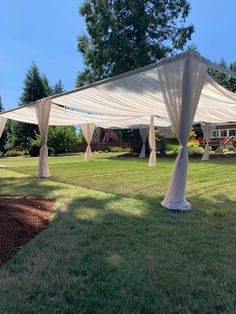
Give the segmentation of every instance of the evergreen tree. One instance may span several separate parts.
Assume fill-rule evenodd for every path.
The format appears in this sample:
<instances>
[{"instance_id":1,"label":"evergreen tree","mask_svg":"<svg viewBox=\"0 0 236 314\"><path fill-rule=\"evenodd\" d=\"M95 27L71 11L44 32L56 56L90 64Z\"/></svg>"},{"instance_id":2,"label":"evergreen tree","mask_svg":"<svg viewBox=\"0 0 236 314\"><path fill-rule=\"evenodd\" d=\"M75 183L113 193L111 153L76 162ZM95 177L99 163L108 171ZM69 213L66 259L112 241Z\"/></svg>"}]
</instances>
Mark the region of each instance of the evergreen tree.
<instances>
[{"instance_id":1,"label":"evergreen tree","mask_svg":"<svg viewBox=\"0 0 236 314\"><path fill-rule=\"evenodd\" d=\"M33 63L26 75L24 82L23 92L21 97L20 98L20 102L19 106L32 102L33 102L49 95L49 91L50 89L48 81L45 75L41 77L39 70L39 69L35 63Z\"/></svg>"},{"instance_id":2,"label":"evergreen tree","mask_svg":"<svg viewBox=\"0 0 236 314\"><path fill-rule=\"evenodd\" d=\"M209 70L209 75L222 86L231 91L235 93L236 91L236 79L228 76L228 75L225 74L215 70ZM225 60L223 59L222 58L218 64L224 68L229 69L234 72L236 72L236 62L232 63L228 66Z\"/></svg>"},{"instance_id":3,"label":"evergreen tree","mask_svg":"<svg viewBox=\"0 0 236 314\"><path fill-rule=\"evenodd\" d=\"M53 93L54 95L62 93L64 91L64 87L60 79L58 82L57 81L53 88Z\"/></svg>"},{"instance_id":4,"label":"evergreen tree","mask_svg":"<svg viewBox=\"0 0 236 314\"><path fill-rule=\"evenodd\" d=\"M33 102L44 97L48 96L50 92L50 89L47 78L45 76L41 77L37 64L33 63L26 75L24 82L23 92L21 98L20 96L20 101L19 106ZM16 121L12 121L10 131L7 137L6 149L29 149L29 143L28 138L34 138L38 132L38 126L33 124L24 123Z\"/></svg>"},{"instance_id":5,"label":"evergreen tree","mask_svg":"<svg viewBox=\"0 0 236 314\"><path fill-rule=\"evenodd\" d=\"M6 140L6 130L4 130L0 139L0 151L3 152ZM0 97L0 112L3 112L4 110L4 109L1 96Z\"/></svg>"},{"instance_id":6,"label":"evergreen tree","mask_svg":"<svg viewBox=\"0 0 236 314\"><path fill-rule=\"evenodd\" d=\"M4 110L4 109L1 96L0 97L0 112L3 112Z\"/></svg>"},{"instance_id":7,"label":"evergreen tree","mask_svg":"<svg viewBox=\"0 0 236 314\"><path fill-rule=\"evenodd\" d=\"M80 7L80 13L85 19L88 35L83 35L78 37L78 51L84 56L85 70L78 75L77 82L77 86L83 85L131 70L151 63L165 56L178 50L182 50L194 31L193 25L186 25L186 19L190 10L190 5L187 0L152 0L148 1L140 0L110 0L106 1L86 0Z\"/></svg>"}]
</instances>

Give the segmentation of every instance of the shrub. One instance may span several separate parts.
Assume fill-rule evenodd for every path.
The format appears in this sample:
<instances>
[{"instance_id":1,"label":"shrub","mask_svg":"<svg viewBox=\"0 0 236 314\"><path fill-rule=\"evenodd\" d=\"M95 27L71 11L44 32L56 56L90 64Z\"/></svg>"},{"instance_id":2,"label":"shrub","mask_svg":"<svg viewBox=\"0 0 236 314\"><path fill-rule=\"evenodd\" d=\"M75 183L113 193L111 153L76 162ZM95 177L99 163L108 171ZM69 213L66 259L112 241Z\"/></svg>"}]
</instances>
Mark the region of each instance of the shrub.
<instances>
[{"instance_id":1,"label":"shrub","mask_svg":"<svg viewBox=\"0 0 236 314\"><path fill-rule=\"evenodd\" d=\"M42 145L42 140L40 135L35 132L35 138L28 138L29 148L30 146L29 151L29 153L31 157L34 157L39 156L40 149Z\"/></svg>"},{"instance_id":2,"label":"shrub","mask_svg":"<svg viewBox=\"0 0 236 314\"><path fill-rule=\"evenodd\" d=\"M111 147L109 148L110 152L131 152L131 149L129 148L125 148L114 146L116 147Z\"/></svg>"},{"instance_id":3,"label":"shrub","mask_svg":"<svg viewBox=\"0 0 236 314\"><path fill-rule=\"evenodd\" d=\"M191 140L187 143L187 147L190 148L196 148L200 147L200 144L198 140Z\"/></svg>"},{"instance_id":4,"label":"shrub","mask_svg":"<svg viewBox=\"0 0 236 314\"><path fill-rule=\"evenodd\" d=\"M24 156L29 154L27 150L9 150L3 155L6 157L11 157Z\"/></svg>"},{"instance_id":5,"label":"shrub","mask_svg":"<svg viewBox=\"0 0 236 314\"><path fill-rule=\"evenodd\" d=\"M3 152L1 150L0 152L0 158L4 157L3 156Z\"/></svg>"},{"instance_id":6,"label":"shrub","mask_svg":"<svg viewBox=\"0 0 236 314\"><path fill-rule=\"evenodd\" d=\"M76 128L72 126L51 126L48 131L48 147L52 149L52 150L55 155L66 152L72 145L76 143L77 139L76 130Z\"/></svg>"},{"instance_id":7,"label":"shrub","mask_svg":"<svg viewBox=\"0 0 236 314\"><path fill-rule=\"evenodd\" d=\"M180 149L180 145L171 144L167 144L166 146L166 150L173 153L178 153Z\"/></svg>"},{"instance_id":8,"label":"shrub","mask_svg":"<svg viewBox=\"0 0 236 314\"><path fill-rule=\"evenodd\" d=\"M189 154L192 155L203 155L204 153L204 148L200 147L189 147Z\"/></svg>"},{"instance_id":9,"label":"shrub","mask_svg":"<svg viewBox=\"0 0 236 314\"><path fill-rule=\"evenodd\" d=\"M236 150L236 148L232 145L230 145L227 147L228 151L233 152L235 152Z\"/></svg>"}]
</instances>

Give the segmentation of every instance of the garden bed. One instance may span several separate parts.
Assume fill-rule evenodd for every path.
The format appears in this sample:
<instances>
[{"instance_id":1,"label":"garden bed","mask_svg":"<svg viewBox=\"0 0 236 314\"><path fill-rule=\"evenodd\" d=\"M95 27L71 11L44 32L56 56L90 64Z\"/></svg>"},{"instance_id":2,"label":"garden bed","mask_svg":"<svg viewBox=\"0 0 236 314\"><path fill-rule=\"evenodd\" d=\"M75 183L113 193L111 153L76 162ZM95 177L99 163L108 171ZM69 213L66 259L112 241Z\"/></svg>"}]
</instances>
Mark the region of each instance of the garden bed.
<instances>
[{"instance_id":1,"label":"garden bed","mask_svg":"<svg viewBox=\"0 0 236 314\"><path fill-rule=\"evenodd\" d=\"M33 196L0 196L0 266L1 266L14 256L19 249L41 232L50 221L53 214L54 202L46 198Z\"/></svg>"}]
</instances>

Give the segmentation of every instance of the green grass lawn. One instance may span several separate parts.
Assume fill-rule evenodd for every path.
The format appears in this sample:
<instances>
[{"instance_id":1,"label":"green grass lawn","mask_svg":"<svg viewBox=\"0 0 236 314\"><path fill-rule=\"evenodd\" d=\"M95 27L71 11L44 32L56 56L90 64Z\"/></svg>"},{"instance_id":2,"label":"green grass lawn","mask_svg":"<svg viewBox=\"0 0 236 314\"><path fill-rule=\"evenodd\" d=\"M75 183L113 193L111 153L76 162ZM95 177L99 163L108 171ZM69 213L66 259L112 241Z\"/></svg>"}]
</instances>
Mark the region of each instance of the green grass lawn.
<instances>
[{"instance_id":1,"label":"green grass lawn","mask_svg":"<svg viewBox=\"0 0 236 314\"><path fill-rule=\"evenodd\" d=\"M149 168L146 160L120 157L116 154L94 154L94 161L85 162L82 155L48 158L52 175L50 179L37 179L37 158L12 158L0 160L0 194L41 195L56 199L56 211L53 221L48 228L18 252L16 256L0 270L0 314L18 313L120 313L124 314L143 313L199 313L203 314L236 313L236 160L232 158L202 162L196 159L190 160L187 190L187 197L194 209L188 213L171 212L159 206L170 180L174 159L159 159L156 168Z\"/></svg>"}]
</instances>

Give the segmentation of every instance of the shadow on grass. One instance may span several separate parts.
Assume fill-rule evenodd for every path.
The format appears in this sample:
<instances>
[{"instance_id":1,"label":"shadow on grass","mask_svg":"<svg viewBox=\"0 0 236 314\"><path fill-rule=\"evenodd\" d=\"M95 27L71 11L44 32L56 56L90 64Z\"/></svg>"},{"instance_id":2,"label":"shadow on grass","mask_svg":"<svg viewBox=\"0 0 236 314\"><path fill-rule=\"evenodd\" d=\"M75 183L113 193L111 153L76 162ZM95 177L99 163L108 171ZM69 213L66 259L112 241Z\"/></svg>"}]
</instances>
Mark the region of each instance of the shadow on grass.
<instances>
[{"instance_id":1,"label":"shadow on grass","mask_svg":"<svg viewBox=\"0 0 236 314\"><path fill-rule=\"evenodd\" d=\"M235 260L235 232L236 202L220 194L215 201L202 198L190 199L197 207L190 213L170 212L160 206L161 197L148 197L143 194L136 199L84 189L55 182L30 178L1 178L1 193L7 190L16 194L57 195L61 198L65 197L66 210L58 210L53 223L18 254L0 275L0 289L2 313L48 313L52 312L65 313L217 313L233 313L235 308L235 293L234 288L236 283ZM221 209L227 200L226 216L215 214L215 208Z\"/></svg>"}]
</instances>

